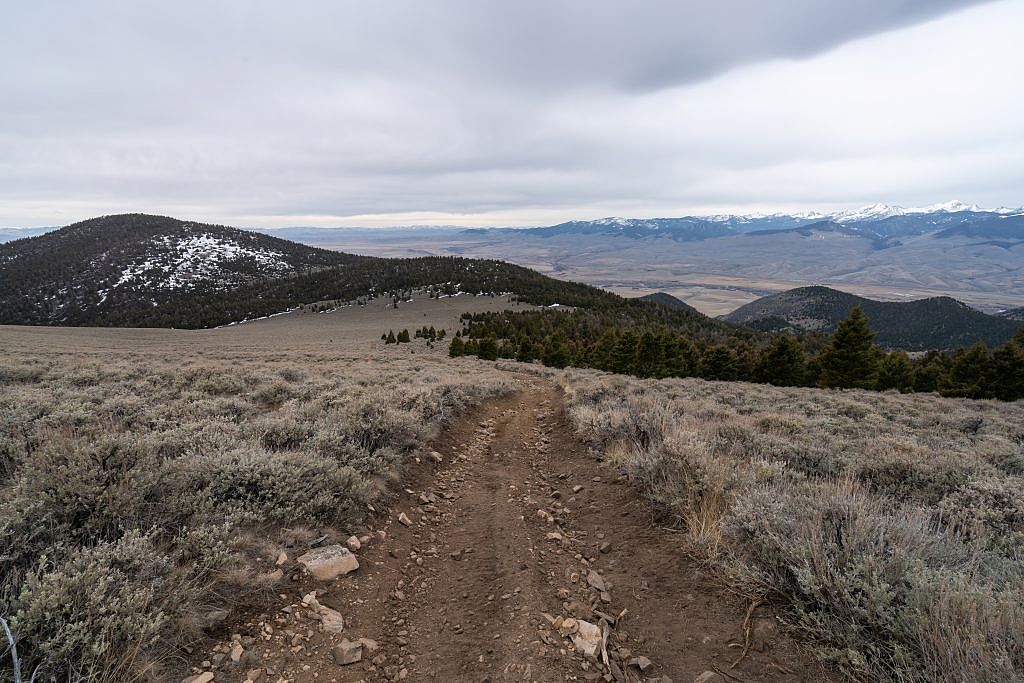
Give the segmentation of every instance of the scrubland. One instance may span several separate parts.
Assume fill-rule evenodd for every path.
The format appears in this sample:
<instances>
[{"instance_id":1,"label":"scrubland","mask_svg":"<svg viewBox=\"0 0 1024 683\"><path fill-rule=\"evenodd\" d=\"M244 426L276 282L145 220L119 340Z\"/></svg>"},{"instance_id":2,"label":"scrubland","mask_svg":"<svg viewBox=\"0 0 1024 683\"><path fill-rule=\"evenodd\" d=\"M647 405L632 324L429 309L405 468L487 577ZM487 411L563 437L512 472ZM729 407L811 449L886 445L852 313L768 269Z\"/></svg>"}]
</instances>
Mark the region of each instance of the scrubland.
<instances>
[{"instance_id":1,"label":"scrubland","mask_svg":"<svg viewBox=\"0 0 1024 683\"><path fill-rule=\"evenodd\" d=\"M573 424L609 462L631 474L663 522L685 529L691 548L743 591L787 606L789 619L819 654L852 679L911 681L1019 681L1024 674L1024 405L852 391L827 391L696 380L640 380L590 371L569 370L560 376Z\"/></svg>"},{"instance_id":2,"label":"scrubland","mask_svg":"<svg viewBox=\"0 0 1024 683\"><path fill-rule=\"evenodd\" d=\"M476 363L470 373L453 372L453 363L403 353L348 358L323 344L331 353L300 353L288 353L289 338L282 337L270 348L220 350L211 336L165 333L175 344L156 343L140 352L114 334L83 330L81 350L72 349L72 333L62 333L59 344L49 349L5 344L0 365L0 612L16 636L25 681L40 666L38 680L165 680L185 647L202 643L204 630L225 619L227 610L258 606L275 592L274 549L303 545L322 535L344 538L399 479L403 462L435 432L469 406L510 389L507 376ZM45 332L11 330L7 343L26 335L45 343Z\"/></svg>"}]
</instances>

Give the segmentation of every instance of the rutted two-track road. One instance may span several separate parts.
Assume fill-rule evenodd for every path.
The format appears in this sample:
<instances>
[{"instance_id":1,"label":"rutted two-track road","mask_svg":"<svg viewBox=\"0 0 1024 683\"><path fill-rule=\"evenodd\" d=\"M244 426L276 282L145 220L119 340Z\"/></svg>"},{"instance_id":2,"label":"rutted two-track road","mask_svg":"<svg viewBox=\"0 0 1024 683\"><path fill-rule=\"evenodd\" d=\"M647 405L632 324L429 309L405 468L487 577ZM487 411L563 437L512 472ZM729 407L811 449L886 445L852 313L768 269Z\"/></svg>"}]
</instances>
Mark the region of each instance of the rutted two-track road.
<instances>
[{"instance_id":1,"label":"rutted two-track road","mask_svg":"<svg viewBox=\"0 0 1024 683\"><path fill-rule=\"evenodd\" d=\"M432 444L441 460L424 455L413 469L402 493L358 552L360 569L323 585L307 579L280 591L282 612L236 625L238 663L223 655L214 680L317 681L399 680L476 681L654 680L693 681L818 681L828 679L778 628L770 611L761 606L748 616L749 601L728 591L711 573L687 559L673 533L653 526L650 513L627 479L601 465L576 438L563 412L557 388L532 378L516 394L484 404ZM342 634L323 633L314 607L301 599L315 588L318 602L345 616ZM337 642L366 638L356 663L338 664ZM595 635L593 658L582 654L588 633Z\"/></svg>"}]
</instances>

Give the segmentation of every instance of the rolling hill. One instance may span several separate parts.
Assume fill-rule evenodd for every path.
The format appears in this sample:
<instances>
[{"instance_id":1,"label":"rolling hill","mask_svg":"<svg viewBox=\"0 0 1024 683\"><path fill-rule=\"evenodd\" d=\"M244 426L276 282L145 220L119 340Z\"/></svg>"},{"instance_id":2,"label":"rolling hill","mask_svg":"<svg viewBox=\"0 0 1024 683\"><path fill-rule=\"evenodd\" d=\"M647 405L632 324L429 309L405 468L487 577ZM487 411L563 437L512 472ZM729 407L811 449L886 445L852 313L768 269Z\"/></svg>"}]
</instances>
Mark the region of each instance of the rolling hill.
<instances>
[{"instance_id":1,"label":"rolling hill","mask_svg":"<svg viewBox=\"0 0 1024 683\"><path fill-rule=\"evenodd\" d=\"M650 302L677 311L684 310L699 313L696 309L675 297L664 292L658 292L638 297L640 300Z\"/></svg>"},{"instance_id":2,"label":"rolling hill","mask_svg":"<svg viewBox=\"0 0 1024 683\"><path fill-rule=\"evenodd\" d=\"M786 330L831 332L854 306L861 306L876 334L875 342L885 347L917 351L968 347L979 341L993 347L1005 343L1020 326L1018 322L980 312L950 297L935 297L906 302L880 302L822 286L798 288L762 298L741 307L720 318L731 323L765 331Z\"/></svg>"}]
</instances>

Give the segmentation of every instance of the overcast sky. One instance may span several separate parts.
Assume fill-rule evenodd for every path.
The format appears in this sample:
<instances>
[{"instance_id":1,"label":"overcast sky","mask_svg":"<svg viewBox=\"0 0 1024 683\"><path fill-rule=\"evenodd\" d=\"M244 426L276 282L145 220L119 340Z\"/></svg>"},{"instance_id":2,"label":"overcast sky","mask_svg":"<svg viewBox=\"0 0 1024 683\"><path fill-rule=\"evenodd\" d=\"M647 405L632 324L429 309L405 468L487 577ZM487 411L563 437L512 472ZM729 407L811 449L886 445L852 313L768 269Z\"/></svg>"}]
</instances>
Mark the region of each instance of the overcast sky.
<instances>
[{"instance_id":1,"label":"overcast sky","mask_svg":"<svg viewBox=\"0 0 1024 683\"><path fill-rule=\"evenodd\" d=\"M919 205L957 199L990 207L1024 204L1024 1L948 0L736 0L678 1L530 0L239 2L50 2L35 0L0 4L0 226L60 225L100 214L140 211L240 225L529 225L599 217L846 208L873 202Z\"/></svg>"}]
</instances>

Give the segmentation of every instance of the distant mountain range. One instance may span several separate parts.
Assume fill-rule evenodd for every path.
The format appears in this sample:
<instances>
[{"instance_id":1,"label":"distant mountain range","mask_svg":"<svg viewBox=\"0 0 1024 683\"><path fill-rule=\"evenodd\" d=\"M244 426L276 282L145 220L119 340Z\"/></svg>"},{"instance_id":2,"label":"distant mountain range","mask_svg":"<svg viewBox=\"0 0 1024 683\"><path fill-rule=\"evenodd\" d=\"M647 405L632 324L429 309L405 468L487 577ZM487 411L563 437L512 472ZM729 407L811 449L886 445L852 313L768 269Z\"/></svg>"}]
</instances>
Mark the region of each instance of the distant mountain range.
<instances>
[{"instance_id":1,"label":"distant mountain range","mask_svg":"<svg viewBox=\"0 0 1024 683\"><path fill-rule=\"evenodd\" d=\"M1020 322L983 313L949 297L937 297L905 302L879 302L822 286L810 286L791 290L759 299L721 317L724 321L762 331L832 332L838 323L856 306L862 307L876 336L876 343L889 348L900 348L911 351L968 347L981 340L991 347L1004 344L1020 326Z\"/></svg>"},{"instance_id":2,"label":"distant mountain range","mask_svg":"<svg viewBox=\"0 0 1024 683\"><path fill-rule=\"evenodd\" d=\"M721 314L766 293L821 283L871 298L896 300L949 295L991 312L1024 306L1024 209L984 209L957 201L908 209L889 205L873 205L854 210L815 213L696 216L646 219L616 218L569 222L539 228L291 229L269 232L332 249L385 256L452 255L508 260L560 278L576 280L623 293L667 292L710 314Z\"/></svg>"},{"instance_id":3,"label":"distant mountain range","mask_svg":"<svg viewBox=\"0 0 1024 683\"><path fill-rule=\"evenodd\" d=\"M987 210L953 201L928 207L907 209L896 206L876 204L858 209L825 214L811 213L784 214L720 215L715 216L641 219L609 218L587 221L572 221L548 227L519 229L499 228L489 230L507 232L516 230L532 236L549 237L566 235L587 236L618 236L636 239L656 237L682 241L697 241L755 233L764 234L791 232L808 235L816 231L838 232L852 236L868 237L879 249L891 246L898 237L935 233L942 237L957 235L1024 239L1024 209L1002 209ZM489 229L469 231L484 235Z\"/></svg>"}]
</instances>

